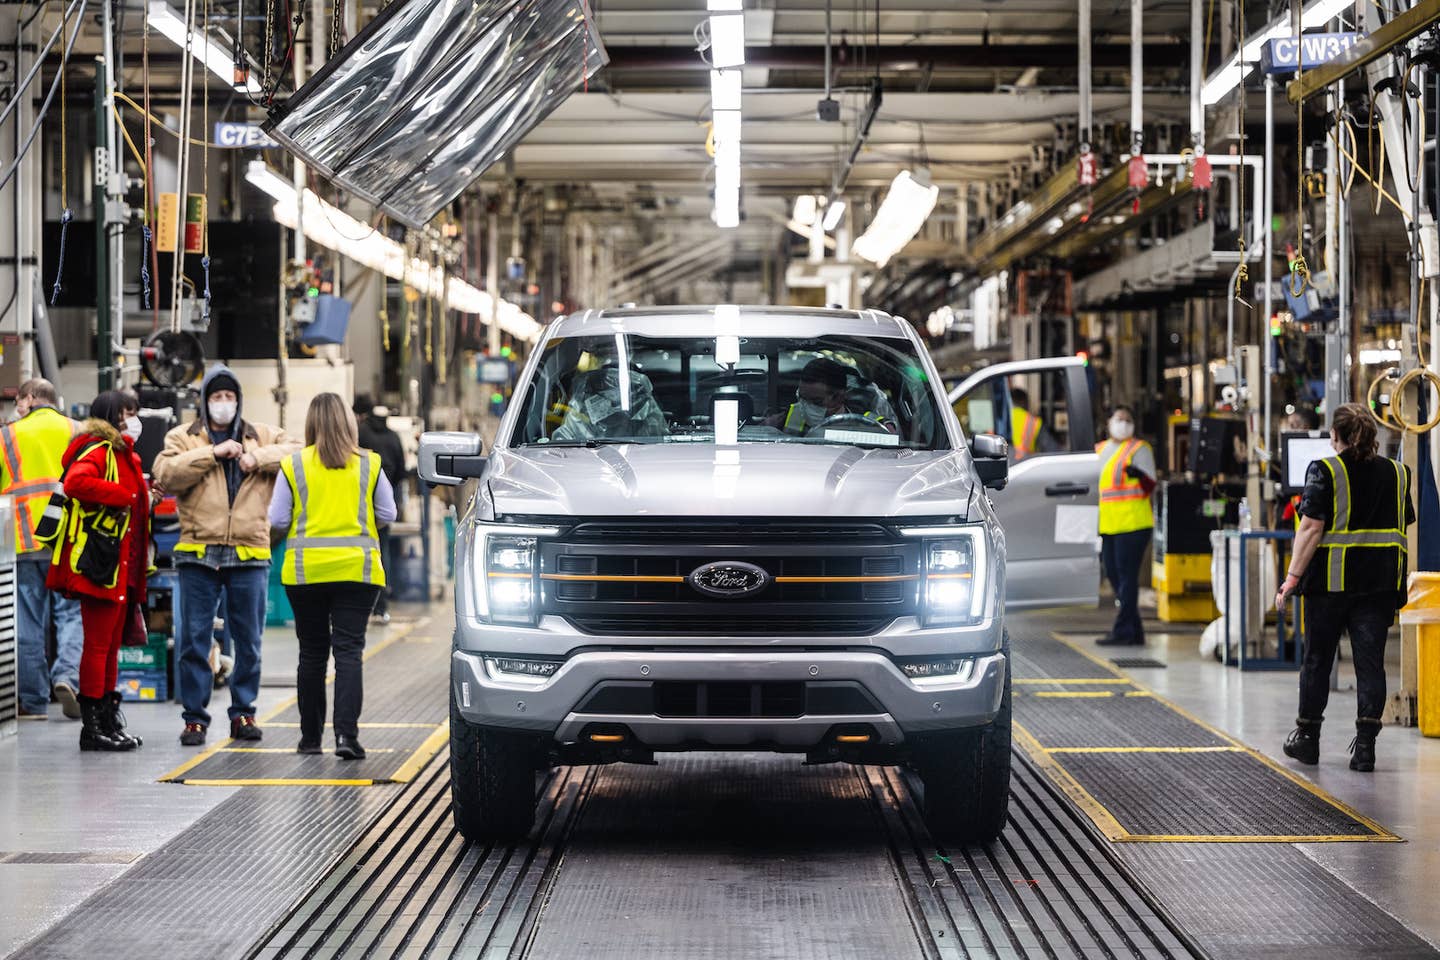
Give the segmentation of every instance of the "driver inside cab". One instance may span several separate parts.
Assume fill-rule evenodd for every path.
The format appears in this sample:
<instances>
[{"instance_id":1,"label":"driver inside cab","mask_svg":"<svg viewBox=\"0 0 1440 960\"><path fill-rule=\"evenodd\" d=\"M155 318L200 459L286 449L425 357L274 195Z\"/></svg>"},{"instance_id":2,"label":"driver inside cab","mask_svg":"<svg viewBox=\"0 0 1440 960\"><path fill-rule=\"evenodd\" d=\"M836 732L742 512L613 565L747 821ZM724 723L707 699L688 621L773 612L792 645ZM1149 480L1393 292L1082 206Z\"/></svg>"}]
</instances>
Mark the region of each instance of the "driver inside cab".
<instances>
[{"instance_id":1,"label":"driver inside cab","mask_svg":"<svg viewBox=\"0 0 1440 960\"><path fill-rule=\"evenodd\" d=\"M890 432L897 432L894 420L880 411L868 409L866 391L850 391L849 386L849 368L834 360L824 357L816 357L801 370L795 401L789 407L779 427L786 433L802 437L830 419L847 415L862 417L881 426Z\"/></svg>"}]
</instances>

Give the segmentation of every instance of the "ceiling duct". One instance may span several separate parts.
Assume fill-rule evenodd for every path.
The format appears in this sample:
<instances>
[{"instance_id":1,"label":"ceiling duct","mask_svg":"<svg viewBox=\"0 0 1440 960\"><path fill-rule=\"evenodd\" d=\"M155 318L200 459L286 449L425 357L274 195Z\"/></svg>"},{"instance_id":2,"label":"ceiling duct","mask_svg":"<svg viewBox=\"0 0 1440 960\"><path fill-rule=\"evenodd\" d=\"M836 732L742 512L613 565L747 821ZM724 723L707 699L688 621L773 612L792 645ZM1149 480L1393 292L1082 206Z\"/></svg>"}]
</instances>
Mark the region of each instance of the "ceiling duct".
<instances>
[{"instance_id":1,"label":"ceiling duct","mask_svg":"<svg viewBox=\"0 0 1440 960\"><path fill-rule=\"evenodd\" d=\"M422 227L608 61L586 0L395 0L273 114L265 129L307 164L410 227Z\"/></svg>"}]
</instances>

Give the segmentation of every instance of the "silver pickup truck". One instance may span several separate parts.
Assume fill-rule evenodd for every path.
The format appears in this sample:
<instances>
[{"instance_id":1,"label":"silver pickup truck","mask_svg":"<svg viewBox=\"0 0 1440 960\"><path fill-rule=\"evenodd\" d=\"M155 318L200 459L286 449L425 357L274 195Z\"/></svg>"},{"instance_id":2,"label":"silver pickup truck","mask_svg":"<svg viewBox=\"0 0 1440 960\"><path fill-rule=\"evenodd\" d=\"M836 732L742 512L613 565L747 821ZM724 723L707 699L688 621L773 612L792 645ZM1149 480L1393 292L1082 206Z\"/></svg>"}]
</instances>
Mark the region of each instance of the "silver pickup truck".
<instances>
[{"instance_id":1,"label":"silver pickup truck","mask_svg":"<svg viewBox=\"0 0 1440 960\"><path fill-rule=\"evenodd\" d=\"M929 354L908 323L878 312L722 306L588 311L557 319L532 353L488 456L472 433L428 433L420 441L420 474L431 485L480 480L457 535L456 623L450 690L453 811L459 832L473 841L517 837L533 826L537 772L558 764L652 761L656 752L699 750L777 751L804 755L808 761L906 764L919 773L928 823L942 837L985 842L1000 833L1007 813L1011 733L1009 649L1004 624L1007 542L987 491L1005 488L1009 467L1003 430L965 437ZM1069 562L1067 575L1093 578L1093 558Z\"/></svg>"}]
</instances>

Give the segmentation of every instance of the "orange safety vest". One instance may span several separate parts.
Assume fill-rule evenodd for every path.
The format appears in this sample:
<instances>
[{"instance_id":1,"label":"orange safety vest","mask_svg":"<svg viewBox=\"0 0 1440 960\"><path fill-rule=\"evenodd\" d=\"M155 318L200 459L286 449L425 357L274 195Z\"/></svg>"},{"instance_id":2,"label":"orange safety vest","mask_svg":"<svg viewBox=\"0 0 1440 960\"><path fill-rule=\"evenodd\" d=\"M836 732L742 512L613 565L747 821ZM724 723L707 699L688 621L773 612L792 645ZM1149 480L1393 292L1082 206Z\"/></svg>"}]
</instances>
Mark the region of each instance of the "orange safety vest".
<instances>
[{"instance_id":1,"label":"orange safety vest","mask_svg":"<svg viewBox=\"0 0 1440 960\"><path fill-rule=\"evenodd\" d=\"M1139 480L1127 476L1125 472L1135 456L1145 445L1145 441L1132 438L1120 444L1115 452L1102 464L1100 480L1099 509L1099 533L1103 535L1124 533L1153 528L1153 521L1149 495ZM1096 445L1097 454L1103 450L1105 442Z\"/></svg>"},{"instance_id":2,"label":"orange safety vest","mask_svg":"<svg viewBox=\"0 0 1440 960\"><path fill-rule=\"evenodd\" d=\"M61 459L78 429L78 424L51 407L39 407L14 423L0 427L0 453L4 454L0 467L0 494L14 497L15 539L17 552L27 553L45 546L36 540L34 531L53 493L60 491Z\"/></svg>"}]
</instances>

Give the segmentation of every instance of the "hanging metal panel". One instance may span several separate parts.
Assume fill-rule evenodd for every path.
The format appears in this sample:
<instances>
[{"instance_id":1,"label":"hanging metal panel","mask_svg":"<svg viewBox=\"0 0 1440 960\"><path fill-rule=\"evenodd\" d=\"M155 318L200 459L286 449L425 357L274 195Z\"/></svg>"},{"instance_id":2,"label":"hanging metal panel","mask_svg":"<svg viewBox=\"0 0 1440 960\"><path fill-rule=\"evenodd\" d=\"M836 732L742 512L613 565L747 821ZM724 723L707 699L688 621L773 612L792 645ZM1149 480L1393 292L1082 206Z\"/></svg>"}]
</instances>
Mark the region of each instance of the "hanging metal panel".
<instances>
[{"instance_id":1,"label":"hanging metal panel","mask_svg":"<svg viewBox=\"0 0 1440 960\"><path fill-rule=\"evenodd\" d=\"M276 112L264 128L307 164L407 225L418 227L429 221L609 60L585 0L399 0L384 10Z\"/></svg>"}]
</instances>

